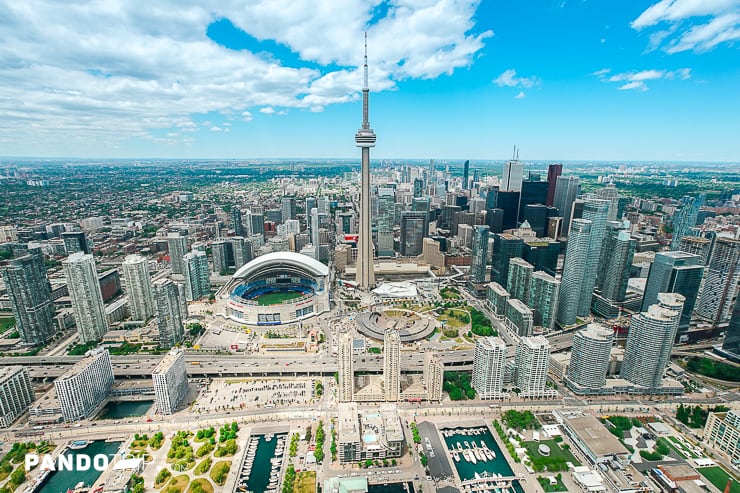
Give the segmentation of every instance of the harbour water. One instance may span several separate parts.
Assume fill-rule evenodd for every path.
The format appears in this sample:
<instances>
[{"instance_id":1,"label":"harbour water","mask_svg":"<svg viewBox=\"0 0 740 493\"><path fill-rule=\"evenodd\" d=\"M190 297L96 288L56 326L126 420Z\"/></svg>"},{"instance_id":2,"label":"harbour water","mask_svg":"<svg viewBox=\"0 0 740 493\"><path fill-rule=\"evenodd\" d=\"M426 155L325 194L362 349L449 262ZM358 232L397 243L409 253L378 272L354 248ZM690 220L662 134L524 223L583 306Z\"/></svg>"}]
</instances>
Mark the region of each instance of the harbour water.
<instances>
[{"instance_id":1,"label":"harbour water","mask_svg":"<svg viewBox=\"0 0 740 493\"><path fill-rule=\"evenodd\" d=\"M458 444L464 450L475 446L482 449L484 444L496 456L491 459L471 461L466 460L460 452L460 460L456 462L451 455L450 460L454 465L462 481L473 479L478 475L485 473L492 475L498 474L504 477L509 477L514 475L513 471L507 461L504 454L499 447L497 443L486 427L478 427L476 428L460 428L456 430L447 430L446 433L450 436L443 436L448 449L452 451L458 449ZM502 493L513 491L517 493L525 493L518 481L514 481L511 488L502 491ZM478 434L474 434L471 430L478 430Z\"/></svg>"},{"instance_id":2,"label":"harbour water","mask_svg":"<svg viewBox=\"0 0 740 493\"><path fill-rule=\"evenodd\" d=\"M147 413L153 404L153 400L146 400L142 401L128 401L124 402L114 401L108 402L98 416L97 419L121 419L131 417L137 417L142 416Z\"/></svg>"},{"instance_id":3,"label":"harbour water","mask_svg":"<svg viewBox=\"0 0 740 493\"><path fill-rule=\"evenodd\" d=\"M283 455L288 455L289 443L286 443L288 434L281 434L252 436L247 442L247 448L252 438L257 439L257 447L253 457L253 462L248 474L249 478L246 482L246 488L240 487L242 473L244 464L240 464L239 476L237 478L237 486L235 491L240 492L248 491L255 492L265 492L270 490L271 473L273 469L273 465L271 459L275 458L278 442L283 443ZM248 449L244 457L245 461L250 455Z\"/></svg>"},{"instance_id":4,"label":"harbour water","mask_svg":"<svg viewBox=\"0 0 740 493\"><path fill-rule=\"evenodd\" d=\"M86 471L58 471L52 472L48 478L36 493L66 493L68 489L74 488L77 484L81 482L88 486L92 486L102 473L92 467ZM104 454L111 458L111 454L117 453L122 442L106 442L101 440L92 442L82 449L68 451L64 456L71 456L73 461L76 454L84 454L93 457L98 454Z\"/></svg>"}]
</instances>

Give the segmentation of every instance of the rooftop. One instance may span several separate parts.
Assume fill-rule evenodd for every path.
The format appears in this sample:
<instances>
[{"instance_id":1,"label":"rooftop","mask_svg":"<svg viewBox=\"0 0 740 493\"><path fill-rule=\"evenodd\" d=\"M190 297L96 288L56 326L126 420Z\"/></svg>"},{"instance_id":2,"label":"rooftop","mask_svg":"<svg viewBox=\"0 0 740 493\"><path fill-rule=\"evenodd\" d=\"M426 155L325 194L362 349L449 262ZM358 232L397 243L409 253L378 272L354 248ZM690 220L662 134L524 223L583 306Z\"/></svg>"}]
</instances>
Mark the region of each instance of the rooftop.
<instances>
[{"instance_id":1,"label":"rooftop","mask_svg":"<svg viewBox=\"0 0 740 493\"><path fill-rule=\"evenodd\" d=\"M595 417L590 415L584 415L584 416L564 418L565 422L581 439L596 457L602 457L612 455L621 455L629 453L621 442Z\"/></svg>"},{"instance_id":2,"label":"rooftop","mask_svg":"<svg viewBox=\"0 0 740 493\"><path fill-rule=\"evenodd\" d=\"M157 365L154 369L152 373L155 374L168 371L172 365L179 358L184 355L184 351L182 349L174 348L164 356L164 357Z\"/></svg>"}]
</instances>

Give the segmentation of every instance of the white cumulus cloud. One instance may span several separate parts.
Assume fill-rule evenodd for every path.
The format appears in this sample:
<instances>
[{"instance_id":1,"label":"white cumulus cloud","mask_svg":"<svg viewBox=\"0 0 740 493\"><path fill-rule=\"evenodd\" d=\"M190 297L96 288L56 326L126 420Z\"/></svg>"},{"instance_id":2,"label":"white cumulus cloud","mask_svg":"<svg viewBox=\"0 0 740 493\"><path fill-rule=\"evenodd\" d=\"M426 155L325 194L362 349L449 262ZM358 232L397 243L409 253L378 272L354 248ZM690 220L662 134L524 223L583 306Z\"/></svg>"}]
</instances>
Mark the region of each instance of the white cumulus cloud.
<instances>
[{"instance_id":1,"label":"white cumulus cloud","mask_svg":"<svg viewBox=\"0 0 740 493\"><path fill-rule=\"evenodd\" d=\"M698 52L708 51L721 44L731 44L740 39L740 0L662 0L647 8L629 25L637 31L667 25L668 29L662 28L650 34L648 50L660 48L670 54L691 50Z\"/></svg>"},{"instance_id":2,"label":"white cumulus cloud","mask_svg":"<svg viewBox=\"0 0 740 493\"><path fill-rule=\"evenodd\" d=\"M154 131L175 129L195 136L200 124L194 123L204 116L218 126L223 118L251 121L258 110L270 107L279 115L292 108L314 112L333 104L355 101L362 83L362 36L368 31L371 90L376 91L394 89L397 81L408 79L432 79L472 64L493 32L476 29L475 15L481 0L393 0L380 20L372 17L381 0L224 0L208 5L192 0L161 0L153 4L142 0L77 0L69 3L52 0L0 0L0 24L3 34L0 57L0 155L39 151L77 154L89 142L113 148L131 137L146 138ZM289 60L262 48L231 50L207 37L208 25L225 18L258 41L271 41L294 52Z\"/></svg>"},{"instance_id":3,"label":"white cumulus cloud","mask_svg":"<svg viewBox=\"0 0 740 493\"><path fill-rule=\"evenodd\" d=\"M495 80L494 78L493 83L501 87L516 87L529 88L540 84L540 80L537 76L527 77L517 77L517 72L513 69L509 69L500 74Z\"/></svg>"},{"instance_id":4,"label":"white cumulus cloud","mask_svg":"<svg viewBox=\"0 0 740 493\"><path fill-rule=\"evenodd\" d=\"M597 76L602 82L625 83L616 88L619 90L634 90L647 91L648 87L645 81L678 79L686 80L691 77L691 68L682 68L672 71L652 69L618 73L610 75L611 69L603 69L590 74Z\"/></svg>"}]
</instances>

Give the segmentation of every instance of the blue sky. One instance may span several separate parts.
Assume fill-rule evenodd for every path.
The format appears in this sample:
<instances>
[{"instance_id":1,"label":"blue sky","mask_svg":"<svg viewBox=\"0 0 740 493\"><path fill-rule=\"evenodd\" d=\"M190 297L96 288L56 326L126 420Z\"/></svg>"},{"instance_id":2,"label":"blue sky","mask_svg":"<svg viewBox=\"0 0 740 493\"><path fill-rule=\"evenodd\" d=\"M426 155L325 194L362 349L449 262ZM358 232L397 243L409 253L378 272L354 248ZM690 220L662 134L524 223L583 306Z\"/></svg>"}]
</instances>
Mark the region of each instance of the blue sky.
<instances>
[{"instance_id":1,"label":"blue sky","mask_svg":"<svg viewBox=\"0 0 740 493\"><path fill-rule=\"evenodd\" d=\"M359 157L352 138L361 120L360 88L363 32L368 31L371 96L370 121L378 136L374 158L505 159L518 143L521 159L740 161L740 95L740 0L676 0L612 2L601 0L434 1L414 0L265 0L222 2L209 6L185 0L150 3L131 1L112 4L31 0L22 3L0 0L5 38L0 54L0 156L255 158L264 157Z\"/></svg>"}]
</instances>

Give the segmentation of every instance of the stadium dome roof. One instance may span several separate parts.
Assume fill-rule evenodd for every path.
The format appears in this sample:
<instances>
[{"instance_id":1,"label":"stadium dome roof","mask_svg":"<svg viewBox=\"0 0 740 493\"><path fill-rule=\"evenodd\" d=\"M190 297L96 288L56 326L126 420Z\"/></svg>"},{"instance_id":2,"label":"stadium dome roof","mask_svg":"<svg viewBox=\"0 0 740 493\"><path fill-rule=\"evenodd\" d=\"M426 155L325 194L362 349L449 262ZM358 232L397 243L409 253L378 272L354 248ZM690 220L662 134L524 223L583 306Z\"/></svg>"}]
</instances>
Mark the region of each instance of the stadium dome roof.
<instances>
[{"instance_id":1,"label":"stadium dome roof","mask_svg":"<svg viewBox=\"0 0 740 493\"><path fill-rule=\"evenodd\" d=\"M263 270L278 268L283 265L287 268L295 268L309 273L315 276L328 276L329 270L327 266L315 259L299 253L291 252L274 252L257 257L249 262L236 271L232 278L237 279L242 279L251 277Z\"/></svg>"}]
</instances>

